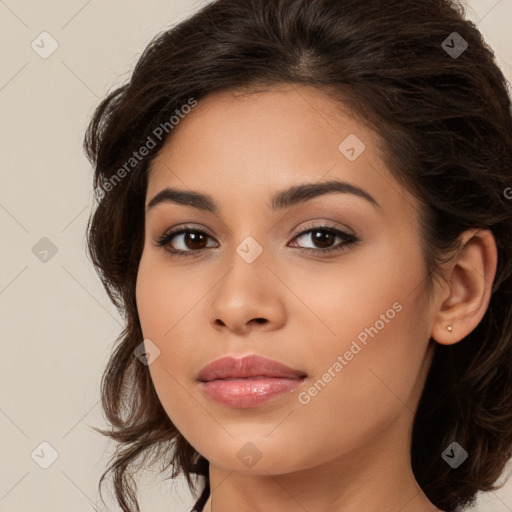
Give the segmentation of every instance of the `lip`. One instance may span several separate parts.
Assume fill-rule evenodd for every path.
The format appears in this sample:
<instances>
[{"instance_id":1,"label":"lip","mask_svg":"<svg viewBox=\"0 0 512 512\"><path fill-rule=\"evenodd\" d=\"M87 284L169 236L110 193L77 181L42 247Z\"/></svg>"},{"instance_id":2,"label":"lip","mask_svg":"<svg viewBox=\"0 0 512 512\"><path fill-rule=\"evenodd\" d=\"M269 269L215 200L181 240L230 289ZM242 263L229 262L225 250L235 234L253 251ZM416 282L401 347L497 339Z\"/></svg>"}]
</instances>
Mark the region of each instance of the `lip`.
<instances>
[{"instance_id":1,"label":"lip","mask_svg":"<svg viewBox=\"0 0 512 512\"><path fill-rule=\"evenodd\" d=\"M199 372L197 379L206 395L215 402L232 407L238 408L255 407L286 393L292 391L303 382L307 375L304 371L291 368L274 360L255 355L251 355L240 358L228 356L218 359L207 365Z\"/></svg>"}]
</instances>

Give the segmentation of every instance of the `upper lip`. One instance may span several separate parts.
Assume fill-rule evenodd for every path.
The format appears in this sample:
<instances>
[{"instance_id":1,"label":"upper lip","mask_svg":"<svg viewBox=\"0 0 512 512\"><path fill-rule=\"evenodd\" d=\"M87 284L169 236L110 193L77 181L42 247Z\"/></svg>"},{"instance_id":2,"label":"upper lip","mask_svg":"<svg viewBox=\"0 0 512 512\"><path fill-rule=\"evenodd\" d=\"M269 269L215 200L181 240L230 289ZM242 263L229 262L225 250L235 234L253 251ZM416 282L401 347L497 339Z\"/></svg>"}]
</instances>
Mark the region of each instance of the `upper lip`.
<instances>
[{"instance_id":1,"label":"upper lip","mask_svg":"<svg viewBox=\"0 0 512 512\"><path fill-rule=\"evenodd\" d=\"M240 358L229 356L223 357L212 362L202 368L197 377L199 381L205 382L219 379L255 377L259 376L289 378L299 378L306 377L306 373L300 370L293 369L277 361L256 355L251 355Z\"/></svg>"}]
</instances>

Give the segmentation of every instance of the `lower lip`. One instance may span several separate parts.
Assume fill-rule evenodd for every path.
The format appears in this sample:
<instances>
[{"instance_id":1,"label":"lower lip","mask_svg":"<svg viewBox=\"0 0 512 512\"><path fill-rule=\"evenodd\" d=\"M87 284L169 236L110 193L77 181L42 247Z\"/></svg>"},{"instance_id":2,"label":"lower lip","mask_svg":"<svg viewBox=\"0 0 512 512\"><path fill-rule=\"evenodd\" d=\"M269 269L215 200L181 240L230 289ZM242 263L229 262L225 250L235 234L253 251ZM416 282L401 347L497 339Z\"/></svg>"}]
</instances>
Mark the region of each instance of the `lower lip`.
<instances>
[{"instance_id":1,"label":"lower lip","mask_svg":"<svg viewBox=\"0 0 512 512\"><path fill-rule=\"evenodd\" d=\"M226 379L220 379L201 383L202 388L206 395L213 400L221 404L236 408L245 408L254 407L269 401L285 393L290 392L302 383L303 378L252 377L254 378Z\"/></svg>"}]
</instances>

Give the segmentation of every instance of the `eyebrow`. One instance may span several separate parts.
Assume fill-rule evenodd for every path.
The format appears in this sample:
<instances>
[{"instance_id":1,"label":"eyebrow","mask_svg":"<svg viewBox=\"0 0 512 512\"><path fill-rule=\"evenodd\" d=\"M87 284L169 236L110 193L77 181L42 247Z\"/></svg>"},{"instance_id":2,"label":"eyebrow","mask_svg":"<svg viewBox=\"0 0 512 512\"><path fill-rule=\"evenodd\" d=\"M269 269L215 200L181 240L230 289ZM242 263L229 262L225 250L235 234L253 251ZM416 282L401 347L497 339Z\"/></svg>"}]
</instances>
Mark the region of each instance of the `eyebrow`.
<instances>
[{"instance_id":1,"label":"eyebrow","mask_svg":"<svg viewBox=\"0 0 512 512\"><path fill-rule=\"evenodd\" d=\"M295 185L283 191L278 192L272 199L270 207L274 210L280 210L288 208L292 206L326 194L335 193L351 194L365 199L375 207L382 208L374 197L364 190L348 182L337 180L331 180L319 183L311 183ZM189 206L216 214L219 214L220 209L211 196L195 191L175 189L176 188L166 187L153 197L146 207L148 211L157 205L163 203L170 203Z\"/></svg>"}]
</instances>

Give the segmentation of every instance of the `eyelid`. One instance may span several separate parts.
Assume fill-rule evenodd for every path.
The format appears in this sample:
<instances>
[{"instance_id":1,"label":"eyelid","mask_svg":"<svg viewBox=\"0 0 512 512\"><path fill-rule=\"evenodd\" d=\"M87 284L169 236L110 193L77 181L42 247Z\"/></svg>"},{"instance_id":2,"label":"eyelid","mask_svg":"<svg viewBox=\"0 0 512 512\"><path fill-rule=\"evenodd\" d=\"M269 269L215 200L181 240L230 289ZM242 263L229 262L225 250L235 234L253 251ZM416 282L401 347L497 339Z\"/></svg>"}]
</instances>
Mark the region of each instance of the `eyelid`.
<instances>
[{"instance_id":1,"label":"eyelid","mask_svg":"<svg viewBox=\"0 0 512 512\"><path fill-rule=\"evenodd\" d=\"M171 237L175 237L183 234L189 232L193 232L203 234L210 238L218 243L215 239L215 237L210 234L206 228L202 227L199 228L191 225L186 224L167 230L165 230L163 234L159 236L154 240L157 247L163 246L159 243L165 240L171 240ZM197 251L187 251L190 252L199 252Z\"/></svg>"},{"instance_id":2,"label":"eyelid","mask_svg":"<svg viewBox=\"0 0 512 512\"><path fill-rule=\"evenodd\" d=\"M353 229L346 225L332 220L315 220L311 221L307 221L305 224L301 224L297 230L293 230L297 233L293 236L296 237L301 234L312 229L327 229L339 231L348 235L355 237L357 237L356 233Z\"/></svg>"}]
</instances>

